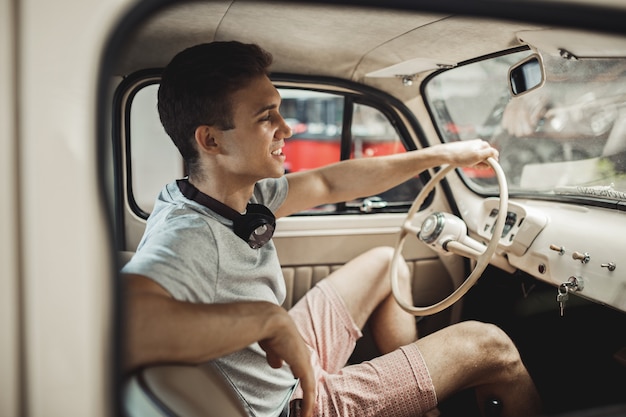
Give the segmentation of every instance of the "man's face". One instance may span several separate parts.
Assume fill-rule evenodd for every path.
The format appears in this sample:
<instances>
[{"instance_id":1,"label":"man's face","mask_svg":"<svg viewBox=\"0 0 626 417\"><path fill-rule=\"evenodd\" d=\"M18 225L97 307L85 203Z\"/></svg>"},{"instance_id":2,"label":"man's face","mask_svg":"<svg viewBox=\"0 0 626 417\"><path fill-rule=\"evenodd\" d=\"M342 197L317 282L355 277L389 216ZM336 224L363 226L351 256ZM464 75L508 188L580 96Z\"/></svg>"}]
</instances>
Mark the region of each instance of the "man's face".
<instances>
[{"instance_id":1,"label":"man's face","mask_svg":"<svg viewBox=\"0 0 626 417\"><path fill-rule=\"evenodd\" d=\"M246 181L255 182L262 178L279 177L284 174L284 163L285 157L282 151L285 139L291 136L292 132L279 112L279 108L281 100L280 95L267 76L261 76L252 80L248 86L234 93L232 97L234 129L220 131L221 138L220 142L221 150L219 157L221 167L231 175L235 175Z\"/></svg>"}]
</instances>

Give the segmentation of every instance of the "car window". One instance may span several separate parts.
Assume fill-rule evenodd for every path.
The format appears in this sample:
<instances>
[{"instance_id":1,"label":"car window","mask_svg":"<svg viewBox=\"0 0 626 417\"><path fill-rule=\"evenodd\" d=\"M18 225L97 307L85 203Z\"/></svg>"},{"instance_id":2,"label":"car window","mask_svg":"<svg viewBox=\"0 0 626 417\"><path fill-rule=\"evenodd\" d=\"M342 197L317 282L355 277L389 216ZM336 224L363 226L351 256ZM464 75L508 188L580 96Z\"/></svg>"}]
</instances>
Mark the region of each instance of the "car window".
<instances>
[{"instance_id":1,"label":"car window","mask_svg":"<svg viewBox=\"0 0 626 417\"><path fill-rule=\"evenodd\" d=\"M142 212L148 214L152 211L155 199L164 185L184 175L184 162L177 149L161 125L157 110L157 100L158 84L149 84L137 90L131 102L130 109L129 139L128 143L130 167L128 174L130 180L130 198L133 206Z\"/></svg>"},{"instance_id":2,"label":"car window","mask_svg":"<svg viewBox=\"0 0 626 417\"><path fill-rule=\"evenodd\" d=\"M463 140L480 137L489 141L500 151L500 163L507 177L510 192L559 198L583 198L589 200L626 200L626 59L595 58L575 59L539 51L545 74L545 83L539 88L517 96L511 94L508 82L508 72L512 66L535 52L526 50L486 59L436 74L427 83L424 95L443 141ZM492 192L495 179L493 172L470 170L463 171L464 177L472 188L480 192Z\"/></svg>"},{"instance_id":3,"label":"car window","mask_svg":"<svg viewBox=\"0 0 626 417\"><path fill-rule=\"evenodd\" d=\"M284 152L286 157L285 166L285 172L298 172L320 167L341 160L341 143L344 103L343 96L321 92L293 89L278 89L282 99L280 113L292 129L292 136L285 143Z\"/></svg>"},{"instance_id":4,"label":"car window","mask_svg":"<svg viewBox=\"0 0 626 417\"><path fill-rule=\"evenodd\" d=\"M282 98L280 111L294 133L286 142L284 152L286 156L285 169L287 173L313 169L350 158L364 158L406 152L404 142L387 115L371 104L360 102L358 98L325 92L290 88L278 88ZM130 179L127 183L129 204L140 216L145 217L152 211L155 199L164 185L185 175L183 160L161 125L157 110L158 83L137 86L136 91L128 96L129 122L126 129L128 160L127 174ZM421 178L416 177L382 194L320 207L314 207L297 214L304 215L370 212L375 211L406 211L422 186Z\"/></svg>"}]
</instances>

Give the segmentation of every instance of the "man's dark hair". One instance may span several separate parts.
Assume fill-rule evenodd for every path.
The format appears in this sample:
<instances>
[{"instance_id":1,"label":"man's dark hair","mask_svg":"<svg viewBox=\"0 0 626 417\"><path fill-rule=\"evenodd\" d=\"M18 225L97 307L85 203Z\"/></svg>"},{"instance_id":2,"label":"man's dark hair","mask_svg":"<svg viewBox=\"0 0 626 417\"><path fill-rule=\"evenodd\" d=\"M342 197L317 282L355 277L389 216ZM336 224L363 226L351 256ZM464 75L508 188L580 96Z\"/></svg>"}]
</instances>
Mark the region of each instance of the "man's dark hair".
<instances>
[{"instance_id":1,"label":"man's dark hair","mask_svg":"<svg viewBox=\"0 0 626 417\"><path fill-rule=\"evenodd\" d=\"M194 133L199 125L209 125L224 130L234 129L231 98L232 94L246 86L253 78L268 73L268 69L272 62L272 55L257 45L231 41L229 42L215 42L197 45L186 49L176 55L163 71L158 94L158 109L161 121L167 133L174 142L186 163L190 173L196 172L199 155L195 144Z\"/></svg>"}]
</instances>

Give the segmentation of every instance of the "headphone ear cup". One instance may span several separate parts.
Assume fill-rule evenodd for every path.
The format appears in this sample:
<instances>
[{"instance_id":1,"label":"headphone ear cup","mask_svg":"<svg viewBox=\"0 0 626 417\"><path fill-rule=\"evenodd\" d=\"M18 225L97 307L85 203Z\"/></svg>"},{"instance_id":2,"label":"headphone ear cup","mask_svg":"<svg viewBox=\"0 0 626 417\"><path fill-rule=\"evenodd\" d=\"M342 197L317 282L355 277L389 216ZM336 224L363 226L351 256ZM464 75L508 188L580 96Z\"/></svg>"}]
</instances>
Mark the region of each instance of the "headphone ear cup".
<instances>
[{"instance_id":1,"label":"headphone ear cup","mask_svg":"<svg viewBox=\"0 0 626 417\"><path fill-rule=\"evenodd\" d=\"M233 221L233 229L236 234L245 241L253 248L258 248L262 246L270 240L275 230L275 217L271 211L265 206L258 204L248 204L246 214L240 216Z\"/></svg>"}]
</instances>

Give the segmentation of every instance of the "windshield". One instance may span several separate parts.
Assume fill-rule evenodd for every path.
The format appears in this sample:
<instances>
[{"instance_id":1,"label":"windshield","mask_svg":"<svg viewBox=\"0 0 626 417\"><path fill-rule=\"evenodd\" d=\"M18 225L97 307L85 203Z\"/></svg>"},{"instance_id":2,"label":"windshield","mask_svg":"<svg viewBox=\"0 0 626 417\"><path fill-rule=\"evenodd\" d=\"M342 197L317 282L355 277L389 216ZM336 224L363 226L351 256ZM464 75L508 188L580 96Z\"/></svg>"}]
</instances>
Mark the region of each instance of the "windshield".
<instances>
[{"instance_id":1,"label":"windshield","mask_svg":"<svg viewBox=\"0 0 626 417\"><path fill-rule=\"evenodd\" d=\"M507 79L510 67L532 54L532 51L521 51L473 63L442 72L431 78L425 88L425 98L443 141L465 140L480 137L490 142L500 153L500 163L506 175L511 194L520 193L578 196L616 200L626 200L626 59L586 59L570 60L540 52L545 68L546 81L542 87L515 97L511 95ZM474 191L488 193L495 191L495 177L492 171L464 169L462 174Z\"/></svg>"}]
</instances>

